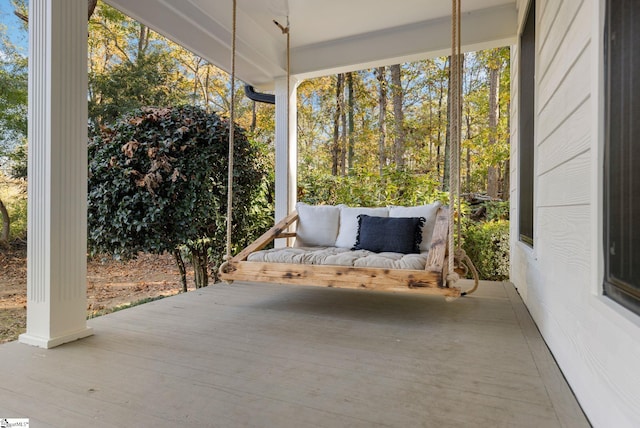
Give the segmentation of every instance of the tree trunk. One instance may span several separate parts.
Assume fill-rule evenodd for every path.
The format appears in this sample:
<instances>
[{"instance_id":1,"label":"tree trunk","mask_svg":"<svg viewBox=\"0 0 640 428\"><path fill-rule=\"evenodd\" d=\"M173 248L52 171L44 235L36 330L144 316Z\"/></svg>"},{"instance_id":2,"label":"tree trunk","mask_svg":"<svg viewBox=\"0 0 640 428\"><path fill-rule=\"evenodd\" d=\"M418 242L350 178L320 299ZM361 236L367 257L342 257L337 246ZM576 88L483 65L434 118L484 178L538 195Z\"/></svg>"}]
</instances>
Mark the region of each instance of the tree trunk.
<instances>
[{"instance_id":1,"label":"tree trunk","mask_svg":"<svg viewBox=\"0 0 640 428\"><path fill-rule=\"evenodd\" d=\"M471 193L471 157L470 148L471 147L467 146L466 151L466 157L465 161L466 165L466 179L465 188L467 193ZM470 104L467 102L466 123L466 140L471 141L473 137L472 133Z\"/></svg>"},{"instance_id":2,"label":"tree trunk","mask_svg":"<svg viewBox=\"0 0 640 428\"><path fill-rule=\"evenodd\" d=\"M199 246L194 246L189 248L192 256L192 260L194 271L194 275L195 285L196 289L208 286L208 252L206 247L200 249Z\"/></svg>"},{"instance_id":3,"label":"tree trunk","mask_svg":"<svg viewBox=\"0 0 640 428\"><path fill-rule=\"evenodd\" d=\"M210 73L211 67L212 66L208 65L206 66L205 85L203 89L204 94L205 110L208 113L210 113L210 93L209 89L210 77Z\"/></svg>"},{"instance_id":4,"label":"tree trunk","mask_svg":"<svg viewBox=\"0 0 640 428\"><path fill-rule=\"evenodd\" d=\"M508 157L504 162L504 179L502 185L502 192L501 199L507 202L510 198L510 160ZM508 114L507 119L507 129L510 129L510 117ZM507 111L510 111L510 101L507 105Z\"/></svg>"},{"instance_id":5,"label":"tree trunk","mask_svg":"<svg viewBox=\"0 0 640 428\"><path fill-rule=\"evenodd\" d=\"M377 67L377 78L379 82L379 144L378 148L379 166L380 175L382 176L386 165L385 143L386 135L386 124L385 120L387 100L387 85L385 73L385 67Z\"/></svg>"},{"instance_id":6,"label":"tree trunk","mask_svg":"<svg viewBox=\"0 0 640 428\"><path fill-rule=\"evenodd\" d=\"M440 179L440 172L441 168L440 164L441 152L441 146L437 144L436 153L437 167L437 171L438 179Z\"/></svg>"},{"instance_id":7,"label":"tree trunk","mask_svg":"<svg viewBox=\"0 0 640 428\"><path fill-rule=\"evenodd\" d=\"M338 73L336 81L336 108L334 116L334 123L333 144L331 152L332 156L332 175L337 176L339 171L340 155L340 128L341 110L340 95L343 91L342 84L343 86L343 75Z\"/></svg>"},{"instance_id":8,"label":"tree trunk","mask_svg":"<svg viewBox=\"0 0 640 428\"><path fill-rule=\"evenodd\" d=\"M354 147L355 143L354 134L354 98L353 77L353 73L351 72L347 74L348 100L348 145L348 167L349 173L353 173L354 163Z\"/></svg>"},{"instance_id":9,"label":"tree trunk","mask_svg":"<svg viewBox=\"0 0 640 428\"><path fill-rule=\"evenodd\" d=\"M444 83L445 82L441 81L439 95L438 104L437 141L436 167L438 177L440 177L441 171L441 160L440 153L441 155L442 137L442 107L444 95Z\"/></svg>"},{"instance_id":10,"label":"tree trunk","mask_svg":"<svg viewBox=\"0 0 640 428\"><path fill-rule=\"evenodd\" d=\"M252 101L252 118L250 128L252 135L255 131L257 123L257 103L256 101Z\"/></svg>"},{"instance_id":11,"label":"tree trunk","mask_svg":"<svg viewBox=\"0 0 640 428\"><path fill-rule=\"evenodd\" d=\"M137 54L137 61L145 54L148 44L149 38L149 28L144 25L140 23L140 29L139 34Z\"/></svg>"},{"instance_id":12,"label":"tree trunk","mask_svg":"<svg viewBox=\"0 0 640 428\"><path fill-rule=\"evenodd\" d=\"M173 252L176 263L179 270L183 293L188 291L187 286L186 270L185 266L184 261L182 258L181 253L179 249L174 249L174 252Z\"/></svg>"},{"instance_id":13,"label":"tree trunk","mask_svg":"<svg viewBox=\"0 0 640 428\"><path fill-rule=\"evenodd\" d=\"M499 97L499 82L500 70L499 65L490 65L489 68L489 145L494 146L497 141L497 136L498 114L499 105L498 101ZM487 177L487 195L493 198L497 198L499 191L499 175L498 166L492 164L488 166Z\"/></svg>"},{"instance_id":14,"label":"tree trunk","mask_svg":"<svg viewBox=\"0 0 640 428\"><path fill-rule=\"evenodd\" d=\"M450 175L450 125L451 111L452 103L450 102L451 86L451 57L449 56L447 60L448 76L449 83L447 87L447 118L446 122L447 124L445 136L445 146L444 163L442 183L442 187L443 191L450 191L449 185Z\"/></svg>"},{"instance_id":15,"label":"tree trunk","mask_svg":"<svg viewBox=\"0 0 640 428\"><path fill-rule=\"evenodd\" d=\"M199 60L195 63L194 70L193 92L192 99L192 106L196 106L198 98L198 78L200 67L200 60L198 59Z\"/></svg>"},{"instance_id":16,"label":"tree trunk","mask_svg":"<svg viewBox=\"0 0 640 428\"><path fill-rule=\"evenodd\" d=\"M9 241L10 233L10 219L9 214L2 200L0 198L0 215L2 218L2 229L0 235L0 246L8 245Z\"/></svg>"},{"instance_id":17,"label":"tree trunk","mask_svg":"<svg viewBox=\"0 0 640 428\"><path fill-rule=\"evenodd\" d=\"M504 161L504 175L502 195L501 199L504 201L508 201L510 198L510 160L508 159Z\"/></svg>"},{"instance_id":18,"label":"tree trunk","mask_svg":"<svg viewBox=\"0 0 640 428\"><path fill-rule=\"evenodd\" d=\"M432 167L433 157L433 144L432 140L433 124L433 109L431 95L432 88L430 83L429 88L427 93L428 95L428 106L429 110L428 121L428 132L427 136L428 140L429 158L428 156L429 162L429 169L433 168Z\"/></svg>"},{"instance_id":19,"label":"tree trunk","mask_svg":"<svg viewBox=\"0 0 640 428\"><path fill-rule=\"evenodd\" d=\"M467 193L471 193L471 156L470 149L468 146L466 149L466 179L465 188Z\"/></svg>"},{"instance_id":20,"label":"tree trunk","mask_svg":"<svg viewBox=\"0 0 640 428\"><path fill-rule=\"evenodd\" d=\"M340 104L341 128L341 136L340 141L341 159L340 163L341 175L344 176L346 175L347 165L347 114L345 106L345 102L344 89L340 94L339 100ZM343 86L345 86L346 76L347 75L343 74Z\"/></svg>"},{"instance_id":21,"label":"tree trunk","mask_svg":"<svg viewBox=\"0 0 640 428\"><path fill-rule=\"evenodd\" d=\"M403 169L404 165L405 137L404 123L403 106L403 95L401 79L401 69L399 64L391 65L392 93L392 97L395 125L394 156L396 167L399 170Z\"/></svg>"}]
</instances>

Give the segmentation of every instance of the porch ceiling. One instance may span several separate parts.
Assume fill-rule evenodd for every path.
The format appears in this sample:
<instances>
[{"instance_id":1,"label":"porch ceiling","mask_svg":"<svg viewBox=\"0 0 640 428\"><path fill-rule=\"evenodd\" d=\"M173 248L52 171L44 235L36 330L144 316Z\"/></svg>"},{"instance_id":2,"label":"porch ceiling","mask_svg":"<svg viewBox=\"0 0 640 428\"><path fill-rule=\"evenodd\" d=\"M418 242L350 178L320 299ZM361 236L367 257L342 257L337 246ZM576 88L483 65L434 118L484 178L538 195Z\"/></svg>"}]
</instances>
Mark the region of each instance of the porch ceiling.
<instances>
[{"instance_id":1,"label":"porch ceiling","mask_svg":"<svg viewBox=\"0 0 640 428\"><path fill-rule=\"evenodd\" d=\"M286 38L273 23L274 19L284 24L288 13L291 27L291 73L299 78L305 78L426 58L446 54L450 48L450 2L441 0L398 0L391 2L384 0L326 0L320 1L298 0L238 0L236 74L244 82L263 88L271 87L275 78L284 76L286 68ZM192 0L105 0L110 4L228 72L230 68L231 12L232 1ZM464 51L508 45L515 42L517 27L516 0L475 0L462 3L462 40Z\"/></svg>"}]
</instances>

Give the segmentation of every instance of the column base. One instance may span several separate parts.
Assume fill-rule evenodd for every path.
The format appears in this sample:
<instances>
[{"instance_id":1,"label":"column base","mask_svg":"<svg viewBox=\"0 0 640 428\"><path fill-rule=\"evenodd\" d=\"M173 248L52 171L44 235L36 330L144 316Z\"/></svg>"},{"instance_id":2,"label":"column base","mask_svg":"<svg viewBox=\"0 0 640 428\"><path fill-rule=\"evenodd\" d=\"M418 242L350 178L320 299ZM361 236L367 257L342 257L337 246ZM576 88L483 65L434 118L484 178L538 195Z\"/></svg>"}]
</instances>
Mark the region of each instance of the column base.
<instances>
[{"instance_id":1,"label":"column base","mask_svg":"<svg viewBox=\"0 0 640 428\"><path fill-rule=\"evenodd\" d=\"M93 328L86 327L81 330L70 333L63 336L59 336L54 338L49 338L36 336L26 333L20 335L18 340L21 343L46 349L48 349L93 335Z\"/></svg>"}]
</instances>

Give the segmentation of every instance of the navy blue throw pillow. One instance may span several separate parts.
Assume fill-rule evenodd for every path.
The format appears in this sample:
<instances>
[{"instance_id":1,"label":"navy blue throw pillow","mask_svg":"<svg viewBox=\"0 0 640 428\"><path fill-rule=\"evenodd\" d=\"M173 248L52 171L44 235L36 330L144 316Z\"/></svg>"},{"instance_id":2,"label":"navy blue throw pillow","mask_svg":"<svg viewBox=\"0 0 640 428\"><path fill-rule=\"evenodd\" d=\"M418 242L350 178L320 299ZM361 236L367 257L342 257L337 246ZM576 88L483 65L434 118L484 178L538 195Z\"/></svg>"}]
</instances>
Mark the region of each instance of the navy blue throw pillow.
<instances>
[{"instance_id":1,"label":"navy blue throw pillow","mask_svg":"<svg viewBox=\"0 0 640 428\"><path fill-rule=\"evenodd\" d=\"M383 252L391 252L407 254L416 253L420 252L419 248L422 238L421 230L425 221L425 217L376 217L362 214L358 216L358 231L356 243L352 250L358 250L363 249L378 253Z\"/></svg>"}]
</instances>

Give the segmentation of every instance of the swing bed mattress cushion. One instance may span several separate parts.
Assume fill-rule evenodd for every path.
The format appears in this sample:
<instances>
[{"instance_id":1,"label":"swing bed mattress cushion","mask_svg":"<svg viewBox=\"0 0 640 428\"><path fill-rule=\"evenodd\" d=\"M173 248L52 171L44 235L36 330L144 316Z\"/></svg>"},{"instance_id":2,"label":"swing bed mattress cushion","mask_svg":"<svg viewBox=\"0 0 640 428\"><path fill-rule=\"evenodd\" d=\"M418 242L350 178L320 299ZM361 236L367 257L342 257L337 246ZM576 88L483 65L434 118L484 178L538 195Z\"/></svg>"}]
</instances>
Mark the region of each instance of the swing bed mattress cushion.
<instances>
[{"instance_id":1,"label":"swing bed mattress cushion","mask_svg":"<svg viewBox=\"0 0 640 428\"><path fill-rule=\"evenodd\" d=\"M315 265L325 265L359 267L397 269L424 270L427 262L428 251L417 254L406 254L391 252L384 252L378 253L366 250L352 250L348 248L334 247L287 247L258 251L250 254L247 261L253 262L281 263Z\"/></svg>"}]
</instances>

